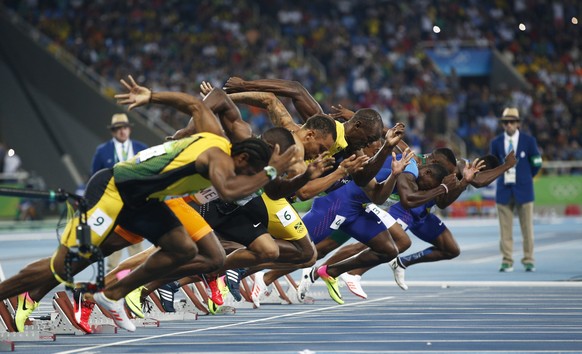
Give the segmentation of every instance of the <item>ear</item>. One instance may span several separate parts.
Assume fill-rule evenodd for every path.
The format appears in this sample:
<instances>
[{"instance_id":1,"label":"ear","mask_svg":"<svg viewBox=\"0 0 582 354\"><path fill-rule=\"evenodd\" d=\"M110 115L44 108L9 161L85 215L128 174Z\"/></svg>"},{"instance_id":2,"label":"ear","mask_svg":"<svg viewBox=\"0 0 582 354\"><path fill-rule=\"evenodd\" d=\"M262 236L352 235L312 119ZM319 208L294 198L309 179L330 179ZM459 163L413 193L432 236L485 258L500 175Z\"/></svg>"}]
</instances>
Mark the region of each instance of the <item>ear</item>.
<instances>
[{"instance_id":1,"label":"ear","mask_svg":"<svg viewBox=\"0 0 582 354\"><path fill-rule=\"evenodd\" d=\"M233 157L235 164L239 164L243 162L247 162L249 159L249 154L245 152L243 152Z\"/></svg>"}]
</instances>

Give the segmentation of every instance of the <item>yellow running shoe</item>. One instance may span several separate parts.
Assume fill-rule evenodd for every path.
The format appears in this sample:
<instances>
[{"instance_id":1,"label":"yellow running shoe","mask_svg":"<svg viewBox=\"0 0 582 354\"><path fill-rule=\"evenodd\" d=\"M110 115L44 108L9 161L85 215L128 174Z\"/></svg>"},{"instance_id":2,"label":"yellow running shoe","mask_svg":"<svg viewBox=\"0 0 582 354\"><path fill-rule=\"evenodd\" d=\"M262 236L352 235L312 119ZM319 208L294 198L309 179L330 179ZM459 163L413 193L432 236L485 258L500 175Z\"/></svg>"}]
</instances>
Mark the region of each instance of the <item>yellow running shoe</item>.
<instances>
[{"instance_id":1,"label":"yellow running shoe","mask_svg":"<svg viewBox=\"0 0 582 354\"><path fill-rule=\"evenodd\" d=\"M211 298L208 298L208 309L210 314L215 315L216 315L220 307L213 302Z\"/></svg>"},{"instance_id":2,"label":"yellow running shoe","mask_svg":"<svg viewBox=\"0 0 582 354\"><path fill-rule=\"evenodd\" d=\"M229 293L230 292L226 282L225 276L222 276L217 278L217 282L218 288L224 300Z\"/></svg>"},{"instance_id":3,"label":"yellow running shoe","mask_svg":"<svg viewBox=\"0 0 582 354\"><path fill-rule=\"evenodd\" d=\"M17 307L15 315L15 321L16 327L18 332L24 332L25 323L28 318L33 311L39 307L39 303L31 299L28 292L18 295L18 300Z\"/></svg>"},{"instance_id":4,"label":"yellow running shoe","mask_svg":"<svg viewBox=\"0 0 582 354\"><path fill-rule=\"evenodd\" d=\"M140 286L125 296L125 302L127 306L131 311L134 315L140 318L145 318L142 308L141 294L143 289L146 287Z\"/></svg>"},{"instance_id":5,"label":"yellow running shoe","mask_svg":"<svg viewBox=\"0 0 582 354\"><path fill-rule=\"evenodd\" d=\"M339 304L344 304L344 301L339 290L338 282L337 278L330 276L327 272L327 264L318 268L317 272L320 277L325 283L327 286L330 297Z\"/></svg>"}]
</instances>

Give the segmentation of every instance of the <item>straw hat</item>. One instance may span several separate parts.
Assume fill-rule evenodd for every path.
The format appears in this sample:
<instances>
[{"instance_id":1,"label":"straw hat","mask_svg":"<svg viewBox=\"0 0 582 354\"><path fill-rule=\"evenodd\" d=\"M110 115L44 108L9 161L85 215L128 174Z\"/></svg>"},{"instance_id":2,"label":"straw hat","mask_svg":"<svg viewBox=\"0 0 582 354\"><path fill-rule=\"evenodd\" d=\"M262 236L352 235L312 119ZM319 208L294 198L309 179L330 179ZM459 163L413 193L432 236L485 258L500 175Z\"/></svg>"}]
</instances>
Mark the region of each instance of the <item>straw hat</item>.
<instances>
[{"instance_id":1,"label":"straw hat","mask_svg":"<svg viewBox=\"0 0 582 354\"><path fill-rule=\"evenodd\" d=\"M519 113L517 108L505 108L500 119L502 121L519 121L520 119L519 117Z\"/></svg>"},{"instance_id":2,"label":"straw hat","mask_svg":"<svg viewBox=\"0 0 582 354\"><path fill-rule=\"evenodd\" d=\"M127 115L124 113L113 114L111 121L111 124L107 126L110 129L115 129L121 127L127 127L132 126L134 125L129 122Z\"/></svg>"}]
</instances>

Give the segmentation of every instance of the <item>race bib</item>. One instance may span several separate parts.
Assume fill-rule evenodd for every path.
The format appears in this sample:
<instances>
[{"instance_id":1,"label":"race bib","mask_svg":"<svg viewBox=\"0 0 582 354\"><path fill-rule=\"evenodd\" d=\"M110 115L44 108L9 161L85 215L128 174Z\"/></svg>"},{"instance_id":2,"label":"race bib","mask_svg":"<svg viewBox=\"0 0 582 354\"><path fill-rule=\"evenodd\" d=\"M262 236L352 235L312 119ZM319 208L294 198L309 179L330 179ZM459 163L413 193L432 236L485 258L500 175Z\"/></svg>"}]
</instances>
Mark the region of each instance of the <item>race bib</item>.
<instances>
[{"instance_id":1,"label":"race bib","mask_svg":"<svg viewBox=\"0 0 582 354\"><path fill-rule=\"evenodd\" d=\"M346 219L346 218L340 215L336 215L335 219L329 227L332 229L337 230L343 223Z\"/></svg>"},{"instance_id":2,"label":"race bib","mask_svg":"<svg viewBox=\"0 0 582 354\"><path fill-rule=\"evenodd\" d=\"M403 221L399 218L397 220L396 218L396 223L397 223L406 231L408 228L408 224Z\"/></svg>"},{"instance_id":3,"label":"race bib","mask_svg":"<svg viewBox=\"0 0 582 354\"><path fill-rule=\"evenodd\" d=\"M285 227L297 220L297 216L293 208L289 205L276 213L276 215L280 221L283 227Z\"/></svg>"},{"instance_id":4,"label":"race bib","mask_svg":"<svg viewBox=\"0 0 582 354\"><path fill-rule=\"evenodd\" d=\"M387 228L389 228L396 223L396 221L389 213L382 209L377 206L376 204L371 203L366 206L366 207L365 211L369 213L370 212L374 213Z\"/></svg>"},{"instance_id":5,"label":"race bib","mask_svg":"<svg viewBox=\"0 0 582 354\"><path fill-rule=\"evenodd\" d=\"M193 197L196 200L197 204L202 205L219 198L219 196L215 188L211 186L211 187L202 190L194 194Z\"/></svg>"},{"instance_id":6,"label":"race bib","mask_svg":"<svg viewBox=\"0 0 582 354\"><path fill-rule=\"evenodd\" d=\"M100 209L96 209L91 215L88 219L87 223L90 226L91 230L100 236L103 236L105 232L109 229L113 222L112 218L110 217L104 212Z\"/></svg>"},{"instance_id":7,"label":"race bib","mask_svg":"<svg viewBox=\"0 0 582 354\"><path fill-rule=\"evenodd\" d=\"M163 145L157 145L141 151L138 154L137 159L137 163L140 163L145 161L153 157L162 155L166 153L165 144L161 144Z\"/></svg>"}]
</instances>

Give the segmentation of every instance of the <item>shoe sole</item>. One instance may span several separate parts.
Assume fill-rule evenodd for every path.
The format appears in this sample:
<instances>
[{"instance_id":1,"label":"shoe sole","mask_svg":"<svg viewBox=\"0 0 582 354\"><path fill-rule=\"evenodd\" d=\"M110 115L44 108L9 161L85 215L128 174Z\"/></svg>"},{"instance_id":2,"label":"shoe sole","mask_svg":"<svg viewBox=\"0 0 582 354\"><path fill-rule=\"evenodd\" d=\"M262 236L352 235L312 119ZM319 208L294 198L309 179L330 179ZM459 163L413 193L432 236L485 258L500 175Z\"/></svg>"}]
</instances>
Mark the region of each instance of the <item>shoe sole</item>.
<instances>
[{"instance_id":1,"label":"shoe sole","mask_svg":"<svg viewBox=\"0 0 582 354\"><path fill-rule=\"evenodd\" d=\"M328 289L329 294L330 292L330 297L337 303L341 305L345 303L344 302L342 298L340 293L335 288L332 284L330 284L329 280L322 278L326 284ZM335 294L336 298L331 294Z\"/></svg>"}]
</instances>

